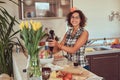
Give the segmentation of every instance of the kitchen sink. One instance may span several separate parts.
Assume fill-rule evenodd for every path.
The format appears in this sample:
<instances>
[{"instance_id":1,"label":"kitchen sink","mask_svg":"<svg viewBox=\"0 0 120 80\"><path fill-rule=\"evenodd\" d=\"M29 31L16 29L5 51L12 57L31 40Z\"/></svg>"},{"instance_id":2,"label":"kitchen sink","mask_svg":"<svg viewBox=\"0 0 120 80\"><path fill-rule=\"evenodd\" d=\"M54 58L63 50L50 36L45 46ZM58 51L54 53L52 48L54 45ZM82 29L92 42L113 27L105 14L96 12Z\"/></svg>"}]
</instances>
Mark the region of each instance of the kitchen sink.
<instances>
[{"instance_id":1,"label":"kitchen sink","mask_svg":"<svg viewBox=\"0 0 120 80\"><path fill-rule=\"evenodd\" d=\"M94 47L93 49L96 51L100 51L107 50L111 50L113 48L107 47Z\"/></svg>"},{"instance_id":2,"label":"kitchen sink","mask_svg":"<svg viewBox=\"0 0 120 80\"><path fill-rule=\"evenodd\" d=\"M87 47L85 50L86 54L88 52L100 51L111 50L113 49L109 46L95 46L93 47Z\"/></svg>"}]
</instances>

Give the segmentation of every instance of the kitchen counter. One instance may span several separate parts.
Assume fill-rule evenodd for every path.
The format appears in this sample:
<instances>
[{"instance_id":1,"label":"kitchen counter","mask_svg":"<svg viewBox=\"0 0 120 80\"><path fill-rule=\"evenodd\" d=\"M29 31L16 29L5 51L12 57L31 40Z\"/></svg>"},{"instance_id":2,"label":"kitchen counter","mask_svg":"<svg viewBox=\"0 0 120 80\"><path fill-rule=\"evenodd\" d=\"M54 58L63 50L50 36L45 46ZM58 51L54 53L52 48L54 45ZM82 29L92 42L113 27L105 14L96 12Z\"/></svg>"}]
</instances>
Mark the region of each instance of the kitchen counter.
<instances>
[{"instance_id":1,"label":"kitchen counter","mask_svg":"<svg viewBox=\"0 0 120 80\"><path fill-rule=\"evenodd\" d=\"M18 53L14 52L13 55L13 64L14 76L14 80L27 80L27 73L23 72L23 69L25 69L27 61L27 59L24 54L20 52L21 53Z\"/></svg>"},{"instance_id":2,"label":"kitchen counter","mask_svg":"<svg viewBox=\"0 0 120 80\"><path fill-rule=\"evenodd\" d=\"M22 69L25 69L27 61L27 59L23 53L22 52L18 53L15 53L14 51L13 56L13 62L14 76L14 80L27 80L27 73L22 71L24 70ZM81 67L79 68L83 70L81 71L84 71L88 73L89 73L90 77L85 80L102 80L102 77L100 77L89 71Z\"/></svg>"},{"instance_id":3,"label":"kitchen counter","mask_svg":"<svg viewBox=\"0 0 120 80\"><path fill-rule=\"evenodd\" d=\"M120 51L120 49L114 48L107 50L95 51L85 52L85 55L93 55L104 54L115 53L119 53Z\"/></svg>"}]
</instances>

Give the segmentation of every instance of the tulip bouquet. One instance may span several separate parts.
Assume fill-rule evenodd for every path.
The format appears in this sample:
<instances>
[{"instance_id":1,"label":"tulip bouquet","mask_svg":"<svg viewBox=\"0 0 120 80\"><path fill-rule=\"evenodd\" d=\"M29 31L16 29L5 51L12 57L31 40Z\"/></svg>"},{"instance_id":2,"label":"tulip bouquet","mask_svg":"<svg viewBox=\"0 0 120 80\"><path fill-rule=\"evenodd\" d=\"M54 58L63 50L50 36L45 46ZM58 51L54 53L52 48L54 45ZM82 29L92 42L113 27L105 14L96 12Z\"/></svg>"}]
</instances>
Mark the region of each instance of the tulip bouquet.
<instances>
[{"instance_id":1,"label":"tulip bouquet","mask_svg":"<svg viewBox=\"0 0 120 80\"><path fill-rule=\"evenodd\" d=\"M30 57L38 55L39 49L41 48L38 48L38 45L40 41L44 36L45 32L41 29L43 29L43 24L42 26L41 22L31 21L33 20L29 21L25 21L20 23L21 35L22 36L25 43L25 47L26 47L28 51L28 55L32 56Z\"/></svg>"}]
</instances>

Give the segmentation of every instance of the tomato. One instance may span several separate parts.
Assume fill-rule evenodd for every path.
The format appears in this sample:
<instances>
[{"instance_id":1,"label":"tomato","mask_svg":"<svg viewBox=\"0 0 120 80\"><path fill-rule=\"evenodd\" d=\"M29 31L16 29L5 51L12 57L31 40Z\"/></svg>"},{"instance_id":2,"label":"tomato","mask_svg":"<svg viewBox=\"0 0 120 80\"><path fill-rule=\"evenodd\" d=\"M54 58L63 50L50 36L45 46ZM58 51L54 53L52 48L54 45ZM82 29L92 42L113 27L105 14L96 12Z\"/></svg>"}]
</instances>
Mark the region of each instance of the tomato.
<instances>
[{"instance_id":1,"label":"tomato","mask_svg":"<svg viewBox=\"0 0 120 80\"><path fill-rule=\"evenodd\" d=\"M67 77L63 77L63 80L72 80Z\"/></svg>"},{"instance_id":2,"label":"tomato","mask_svg":"<svg viewBox=\"0 0 120 80\"><path fill-rule=\"evenodd\" d=\"M71 73L67 73L65 77L69 78L71 80L72 78L72 74Z\"/></svg>"}]
</instances>

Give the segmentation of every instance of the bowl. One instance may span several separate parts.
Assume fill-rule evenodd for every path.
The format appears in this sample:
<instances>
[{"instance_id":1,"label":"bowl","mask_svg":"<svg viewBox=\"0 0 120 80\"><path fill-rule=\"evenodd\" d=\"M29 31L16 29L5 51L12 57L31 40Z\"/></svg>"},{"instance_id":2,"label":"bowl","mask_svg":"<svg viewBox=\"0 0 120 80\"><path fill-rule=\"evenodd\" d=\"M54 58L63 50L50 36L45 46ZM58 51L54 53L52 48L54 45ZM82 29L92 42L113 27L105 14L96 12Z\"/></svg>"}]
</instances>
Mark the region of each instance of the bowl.
<instances>
[{"instance_id":1,"label":"bowl","mask_svg":"<svg viewBox=\"0 0 120 80\"><path fill-rule=\"evenodd\" d=\"M40 64L44 64L53 63L54 59L55 58L50 58L44 59L45 58L41 59L38 60L40 60Z\"/></svg>"}]
</instances>

